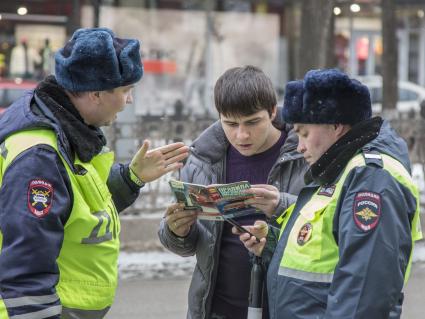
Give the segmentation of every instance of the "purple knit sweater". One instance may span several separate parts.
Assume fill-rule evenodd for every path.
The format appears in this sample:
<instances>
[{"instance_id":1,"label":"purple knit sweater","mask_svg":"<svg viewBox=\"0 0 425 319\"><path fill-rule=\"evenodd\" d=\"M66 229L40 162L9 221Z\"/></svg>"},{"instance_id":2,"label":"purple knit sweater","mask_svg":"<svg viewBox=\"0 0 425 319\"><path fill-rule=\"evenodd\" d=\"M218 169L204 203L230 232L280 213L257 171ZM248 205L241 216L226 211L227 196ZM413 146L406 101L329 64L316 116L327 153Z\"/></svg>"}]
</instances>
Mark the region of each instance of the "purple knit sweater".
<instances>
[{"instance_id":1,"label":"purple knit sweater","mask_svg":"<svg viewBox=\"0 0 425 319\"><path fill-rule=\"evenodd\" d=\"M224 223L221 242L217 281L215 287L213 300L212 313L216 315L216 318L231 319L246 319L247 315L248 299L250 280L250 273L251 267L247 250L239 240L237 236L233 235L231 231L232 227L229 223ZM285 134L281 134L280 139L269 149L261 153L250 156L244 156L237 151L234 147L230 146L227 152L226 165L226 183L242 181L247 181L251 184L266 184L270 170L277 160L286 137ZM252 215L239 218L238 222L243 225L250 225L259 219L265 219L266 216Z\"/></svg>"}]
</instances>

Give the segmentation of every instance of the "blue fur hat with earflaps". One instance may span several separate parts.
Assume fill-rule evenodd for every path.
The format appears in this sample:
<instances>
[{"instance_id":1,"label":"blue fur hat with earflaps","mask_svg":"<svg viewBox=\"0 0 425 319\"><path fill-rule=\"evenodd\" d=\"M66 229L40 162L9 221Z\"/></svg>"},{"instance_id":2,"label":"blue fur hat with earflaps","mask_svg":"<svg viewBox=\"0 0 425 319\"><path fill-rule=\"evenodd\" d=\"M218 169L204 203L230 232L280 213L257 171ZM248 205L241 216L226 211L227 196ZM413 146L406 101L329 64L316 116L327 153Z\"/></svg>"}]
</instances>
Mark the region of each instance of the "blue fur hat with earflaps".
<instances>
[{"instance_id":1,"label":"blue fur hat with earflaps","mask_svg":"<svg viewBox=\"0 0 425 319\"><path fill-rule=\"evenodd\" d=\"M311 70L305 75L304 80L292 81L286 85L283 112L284 121L288 123L321 124L348 124L353 125L359 122L370 118L372 113L370 95L368 88L357 80L351 79L344 73L335 69L326 69L324 70Z\"/></svg>"},{"instance_id":2,"label":"blue fur hat with earflaps","mask_svg":"<svg viewBox=\"0 0 425 319\"><path fill-rule=\"evenodd\" d=\"M78 29L73 35L66 45L55 54L55 74L57 82L66 89L73 92L94 91L101 91L113 89L122 86L133 84L140 80L143 74L143 67L141 59L139 41L135 39L124 39L116 37L110 29L104 28L91 28L87 29Z\"/></svg>"}]
</instances>

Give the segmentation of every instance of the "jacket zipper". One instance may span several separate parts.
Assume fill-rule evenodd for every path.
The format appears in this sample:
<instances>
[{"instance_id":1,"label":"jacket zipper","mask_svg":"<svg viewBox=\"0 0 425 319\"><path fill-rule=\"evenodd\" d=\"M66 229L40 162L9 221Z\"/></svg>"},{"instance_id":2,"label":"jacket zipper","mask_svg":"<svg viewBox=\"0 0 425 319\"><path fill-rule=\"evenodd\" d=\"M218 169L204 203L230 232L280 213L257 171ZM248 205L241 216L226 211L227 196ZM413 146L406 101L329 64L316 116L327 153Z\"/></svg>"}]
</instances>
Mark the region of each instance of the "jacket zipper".
<instances>
[{"instance_id":1,"label":"jacket zipper","mask_svg":"<svg viewBox=\"0 0 425 319\"><path fill-rule=\"evenodd\" d=\"M212 298L213 296L211 287L215 287L218 268L219 257L221 244L221 239L223 226L221 222L220 224L216 224L216 227L218 227L216 234L216 238L213 257L212 262L212 267L209 278L209 284L207 288L207 292L204 303L203 308L203 319L206 319L207 311L210 312L212 305ZM226 164L225 157L222 161L222 166L221 170L222 174L221 176L221 180L217 180L217 183L224 183L225 179Z\"/></svg>"}]
</instances>

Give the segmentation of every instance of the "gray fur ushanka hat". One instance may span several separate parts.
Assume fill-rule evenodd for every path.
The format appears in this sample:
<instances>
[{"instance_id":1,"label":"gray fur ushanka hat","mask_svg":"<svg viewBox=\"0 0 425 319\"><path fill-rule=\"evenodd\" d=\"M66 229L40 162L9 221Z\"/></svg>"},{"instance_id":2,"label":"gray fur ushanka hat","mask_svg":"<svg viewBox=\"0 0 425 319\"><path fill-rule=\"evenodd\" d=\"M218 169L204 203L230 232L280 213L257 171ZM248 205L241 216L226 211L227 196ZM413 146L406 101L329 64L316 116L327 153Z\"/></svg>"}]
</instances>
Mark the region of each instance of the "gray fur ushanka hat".
<instances>
[{"instance_id":1,"label":"gray fur ushanka hat","mask_svg":"<svg viewBox=\"0 0 425 319\"><path fill-rule=\"evenodd\" d=\"M312 70L307 73L303 80L289 82L286 86L285 93L284 106L282 111L285 122L290 123L319 124L348 124L353 125L359 122L370 118L372 113L370 95L368 88L357 80L351 79L344 73L335 69L326 69L324 70Z\"/></svg>"},{"instance_id":2,"label":"gray fur ushanka hat","mask_svg":"<svg viewBox=\"0 0 425 319\"><path fill-rule=\"evenodd\" d=\"M66 45L55 54L55 74L57 82L66 89L73 92L110 90L118 87L133 84L140 80L143 74L143 67L141 59L139 41L135 39L124 39L116 37L110 29L104 28L91 28L87 29L78 29L73 35Z\"/></svg>"}]
</instances>

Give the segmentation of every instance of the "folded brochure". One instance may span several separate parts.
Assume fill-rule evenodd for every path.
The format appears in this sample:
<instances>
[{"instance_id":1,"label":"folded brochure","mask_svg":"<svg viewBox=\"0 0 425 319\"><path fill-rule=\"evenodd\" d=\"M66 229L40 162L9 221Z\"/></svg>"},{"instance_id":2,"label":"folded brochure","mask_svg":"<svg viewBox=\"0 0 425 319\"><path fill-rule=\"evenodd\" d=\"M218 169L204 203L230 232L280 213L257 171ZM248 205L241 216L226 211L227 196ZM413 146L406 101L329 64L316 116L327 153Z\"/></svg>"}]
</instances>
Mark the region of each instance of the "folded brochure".
<instances>
[{"instance_id":1,"label":"folded brochure","mask_svg":"<svg viewBox=\"0 0 425 319\"><path fill-rule=\"evenodd\" d=\"M245 193L243 191L251 187L248 181L244 181L227 184L202 185L187 183L176 180L170 180L169 183L178 203L185 203L185 209L191 210L195 209L199 211L197 218L207 220L221 220L232 219L254 213L263 213L252 206L245 204L245 200L254 196L253 194Z\"/></svg>"}]
</instances>

